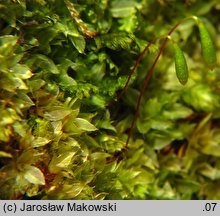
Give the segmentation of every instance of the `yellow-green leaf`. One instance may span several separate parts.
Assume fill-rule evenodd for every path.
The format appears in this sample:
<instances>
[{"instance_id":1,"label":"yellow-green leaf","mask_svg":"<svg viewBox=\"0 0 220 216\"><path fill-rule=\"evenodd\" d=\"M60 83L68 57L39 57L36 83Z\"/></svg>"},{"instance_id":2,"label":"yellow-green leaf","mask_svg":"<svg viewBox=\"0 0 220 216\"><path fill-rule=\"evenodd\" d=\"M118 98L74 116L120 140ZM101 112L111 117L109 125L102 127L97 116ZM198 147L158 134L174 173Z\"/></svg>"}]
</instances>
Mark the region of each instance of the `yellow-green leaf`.
<instances>
[{"instance_id":1,"label":"yellow-green leaf","mask_svg":"<svg viewBox=\"0 0 220 216\"><path fill-rule=\"evenodd\" d=\"M56 121L61 120L67 116L73 111L70 110L55 110L47 113L45 113L45 117L47 117L52 121Z\"/></svg>"},{"instance_id":2,"label":"yellow-green leaf","mask_svg":"<svg viewBox=\"0 0 220 216\"><path fill-rule=\"evenodd\" d=\"M0 158L3 157L12 158L13 156L9 153L2 151L0 151Z\"/></svg>"},{"instance_id":3,"label":"yellow-green leaf","mask_svg":"<svg viewBox=\"0 0 220 216\"><path fill-rule=\"evenodd\" d=\"M38 137L32 142L32 146L35 147L41 147L49 143L51 140L48 139L44 137Z\"/></svg>"},{"instance_id":4,"label":"yellow-green leaf","mask_svg":"<svg viewBox=\"0 0 220 216\"><path fill-rule=\"evenodd\" d=\"M78 51L80 53L84 53L85 48L86 44L84 37L80 35L76 36L68 35L69 38L72 43Z\"/></svg>"},{"instance_id":5,"label":"yellow-green leaf","mask_svg":"<svg viewBox=\"0 0 220 216\"><path fill-rule=\"evenodd\" d=\"M74 124L80 129L86 131L94 131L98 129L92 124L86 120L81 118L77 118L74 120Z\"/></svg>"},{"instance_id":6,"label":"yellow-green leaf","mask_svg":"<svg viewBox=\"0 0 220 216\"><path fill-rule=\"evenodd\" d=\"M134 1L120 0L122 1L114 1L111 6L111 12L113 17L126 17L130 16L135 13L136 9L137 6L138 8L138 3Z\"/></svg>"},{"instance_id":7,"label":"yellow-green leaf","mask_svg":"<svg viewBox=\"0 0 220 216\"><path fill-rule=\"evenodd\" d=\"M65 153L60 155L57 159L56 167L57 166L61 168L64 168L69 166L71 162L73 157L76 153L77 152L67 152Z\"/></svg>"},{"instance_id":8,"label":"yellow-green leaf","mask_svg":"<svg viewBox=\"0 0 220 216\"><path fill-rule=\"evenodd\" d=\"M35 167L36 166L26 165L23 172L25 173L23 175L26 180L33 184L44 185L45 185L45 182L44 175L39 168Z\"/></svg>"},{"instance_id":9,"label":"yellow-green leaf","mask_svg":"<svg viewBox=\"0 0 220 216\"><path fill-rule=\"evenodd\" d=\"M11 67L11 71L13 71L16 75L18 78L23 79L27 79L31 77L32 77L33 74L32 73L29 67L25 65L21 64L16 64L12 69Z\"/></svg>"},{"instance_id":10,"label":"yellow-green leaf","mask_svg":"<svg viewBox=\"0 0 220 216\"><path fill-rule=\"evenodd\" d=\"M0 39L0 55L5 56L9 55L15 50L16 46L15 46L17 42L18 38L17 36L7 35L3 35L5 36L1 36Z\"/></svg>"}]
</instances>

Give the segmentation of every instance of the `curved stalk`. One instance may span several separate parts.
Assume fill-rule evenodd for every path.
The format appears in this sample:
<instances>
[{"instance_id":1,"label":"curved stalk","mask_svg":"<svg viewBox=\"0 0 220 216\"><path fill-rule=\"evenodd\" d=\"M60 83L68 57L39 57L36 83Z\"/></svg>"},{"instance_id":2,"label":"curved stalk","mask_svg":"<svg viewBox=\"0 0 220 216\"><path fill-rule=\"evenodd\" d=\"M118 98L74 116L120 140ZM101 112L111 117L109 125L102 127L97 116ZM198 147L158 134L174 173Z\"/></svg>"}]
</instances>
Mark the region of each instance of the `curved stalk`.
<instances>
[{"instance_id":1,"label":"curved stalk","mask_svg":"<svg viewBox=\"0 0 220 216\"><path fill-rule=\"evenodd\" d=\"M193 19L193 20L197 21L198 18L194 16L191 16L184 19L183 19L173 26L173 28L169 31L164 40L160 48L159 52L154 61L146 77L143 85L140 92L137 102L135 113L129 130L127 140L125 146L126 149L128 146L129 141L132 134L132 131L134 127L139 111L141 102L141 99L144 93L151 76L158 60L164 49L167 42L171 35L176 29L178 26L184 22L189 19ZM122 92L119 96L119 98L123 95L127 87L127 86L132 74L133 74L140 61L143 57L144 54L152 43L154 43L157 38L155 39L153 39L145 48L142 52L135 64L135 65L129 75L128 79Z\"/></svg>"}]
</instances>

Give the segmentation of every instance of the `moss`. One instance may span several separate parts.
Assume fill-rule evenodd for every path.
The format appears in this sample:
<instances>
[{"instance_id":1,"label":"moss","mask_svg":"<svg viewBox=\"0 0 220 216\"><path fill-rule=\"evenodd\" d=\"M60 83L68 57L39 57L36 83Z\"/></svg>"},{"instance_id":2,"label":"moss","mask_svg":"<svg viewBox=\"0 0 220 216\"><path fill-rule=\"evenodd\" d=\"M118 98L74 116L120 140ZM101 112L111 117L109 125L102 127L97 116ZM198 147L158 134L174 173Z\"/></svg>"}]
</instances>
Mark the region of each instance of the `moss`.
<instances>
[{"instance_id":1,"label":"moss","mask_svg":"<svg viewBox=\"0 0 220 216\"><path fill-rule=\"evenodd\" d=\"M169 31L170 27L189 14L201 15L208 18L207 24L215 42L219 37L218 13L210 13L218 7L216 1L209 2L195 1L190 3L135 0L127 1L113 1L99 0L98 4L93 1L41 1L4 1L0 8L0 62L0 179L0 199L196 199L219 199L220 195L218 188L220 164L219 135L219 110L220 106L219 87L219 44L217 44L217 67L212 71L208 70L202 59L198 34L191 22L185 22L172 36L184 51L189 68L189 80L185 86L180 86L175 75L174 61L169 42L160 58L141 101L139 114L127 149L124 149L137 100L145 76L161 45L161 41L157 41L148 51L140 63L128 86L124 96L119 100L115 100L125 84L130 70L147 43L154 37L159 37ZM167 24L163 20L170 20Z\"/></svg>"}]
</instances>

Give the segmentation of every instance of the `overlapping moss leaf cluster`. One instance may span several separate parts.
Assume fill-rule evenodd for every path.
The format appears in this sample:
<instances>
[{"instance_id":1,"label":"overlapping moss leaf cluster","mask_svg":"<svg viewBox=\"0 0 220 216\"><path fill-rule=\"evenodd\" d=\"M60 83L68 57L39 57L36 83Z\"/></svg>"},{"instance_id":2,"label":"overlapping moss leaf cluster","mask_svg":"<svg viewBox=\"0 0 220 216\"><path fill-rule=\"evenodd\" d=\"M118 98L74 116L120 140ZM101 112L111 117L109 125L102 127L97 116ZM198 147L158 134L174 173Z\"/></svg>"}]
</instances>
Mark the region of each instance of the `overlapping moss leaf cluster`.
<instances>
[{"instance_id":1,"label":"overlapping moss leaf cluster","mask_svg":"<svg viewBox=\"0 0 220 216\"><path fill-rule=\"evenodd\" d=\"M218 185L220 181L220 124L220 101L219 90L220 86L219 51L219 14L220 6L217 0L208 1L188 1L104 0L61 1L53 0L36 0L24 1L8 0L0 2L0 155L0 199L178 199L220 199L220 191ZM215 69L211 71L207 68L202 59L198 33L191 22L186 22L180 26L173 36L185 52L189 70L189 80L186 86L180 86L175 75L174 62L169 44L160 59L143 98L139 115L127 151L123 150L141 86L158 50L159 42L152 46L138 68L125 95L120 101L114 102L118 92L123 88L128 74L139 54L152 38L166 34L178 20L190 15L202 16L216 44L218 61Z\"/></svg>"}]
</instances>

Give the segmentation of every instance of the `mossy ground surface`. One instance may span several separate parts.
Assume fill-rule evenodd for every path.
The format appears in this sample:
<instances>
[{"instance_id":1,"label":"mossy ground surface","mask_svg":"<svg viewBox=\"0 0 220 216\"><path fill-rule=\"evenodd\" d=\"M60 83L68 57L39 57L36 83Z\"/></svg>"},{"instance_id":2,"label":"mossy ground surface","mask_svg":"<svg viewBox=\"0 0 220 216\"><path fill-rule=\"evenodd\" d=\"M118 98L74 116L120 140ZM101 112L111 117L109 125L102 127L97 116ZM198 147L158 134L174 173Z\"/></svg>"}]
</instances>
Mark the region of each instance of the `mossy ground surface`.
<instances>
[{"instance_id":1,"label":"mossy ground surface","mask_svg":"<svg viewBox=\"0 0 220 216\"><path fill-rule=\"evenodd\" d=\"M0 0L0 189L0 199L220 199L220 53L220 4L218 0L203 1L199 0L170 1L166 0L73 0L66 1L50 0ZM189 80L185 86L181 86L176 77L171 43L167 43L166 47L158 62L142 99L140 110L127 151L123 151L141 87L161 44L160 40L151 46L132 77L125 95L118 101L114 101L124 86L129 73L139 55L149 41L156 37L164 35L180 20L191 15L201 17L210 33L216 46L217 66L211 71L204 62L202 55L199 34L194 22L188 21L181 24L172 36L184 52L189 69Z\"/></svg>"}]
</instances>

